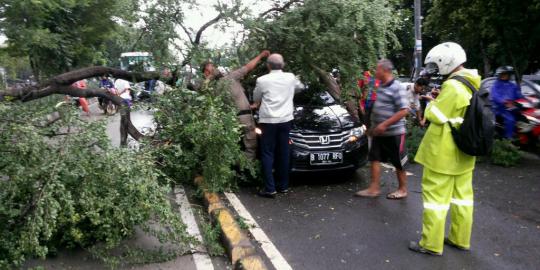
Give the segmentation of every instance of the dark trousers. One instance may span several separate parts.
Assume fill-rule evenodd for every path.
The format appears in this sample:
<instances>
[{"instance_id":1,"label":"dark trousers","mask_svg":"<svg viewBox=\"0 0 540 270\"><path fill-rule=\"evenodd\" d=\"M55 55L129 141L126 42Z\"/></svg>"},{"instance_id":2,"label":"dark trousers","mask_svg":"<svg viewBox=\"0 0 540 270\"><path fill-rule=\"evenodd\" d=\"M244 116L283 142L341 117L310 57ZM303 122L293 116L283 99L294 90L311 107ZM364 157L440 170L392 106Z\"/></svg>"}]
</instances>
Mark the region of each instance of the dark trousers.
<instances>
[{"instance_id":1,"label":"dark trousers","mask_svg":"<svg viewBox=\"0 0 540 270\"><path fill-rule=\"evenodd\" d=\"M261 158L263 177L265 185L265 192L273 193L277 190L284 190L288 188L289 178L289 134L292 122L285 122L287 123L271 124L262 123L260 126L262 132L261 139ZM275 164L275 174L272 172Z\"/></svg>"}]
</instances>

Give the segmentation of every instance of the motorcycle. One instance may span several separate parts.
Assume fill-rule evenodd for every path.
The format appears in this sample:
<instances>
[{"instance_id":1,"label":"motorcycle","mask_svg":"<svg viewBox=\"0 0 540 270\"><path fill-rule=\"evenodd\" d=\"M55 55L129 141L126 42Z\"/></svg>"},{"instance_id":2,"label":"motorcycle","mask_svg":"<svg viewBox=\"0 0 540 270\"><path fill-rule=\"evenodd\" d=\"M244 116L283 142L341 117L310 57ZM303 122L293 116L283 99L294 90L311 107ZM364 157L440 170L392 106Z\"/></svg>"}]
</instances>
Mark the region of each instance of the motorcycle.
<instances>
[{"instance_id":1,"label":"motorcycle","mask_svg":"<svg viewBox=\"0 0 540 270\"><path fill-rule=\"evenodd\" d=\"M514 144L520 147L522 150L535 153L540 155L540 99L533 96L528 96L528 97L519 99L512 102L514 106L510 110L514 112L516 119L515 139ZM503 134L505 129L504 124L504 120L500 117L496 117L496 126L497 134Z\"/></svg>"},{"instance_id":2,"label":"motorcycle","mask_svg":"<svg viewBox=\"0 0 540 270\"><path fill-rule=\"evenodd\" d=\"M520 146L528 150L540 155L540 99L533 97L526 97L528 98L519 99L515 101L516 107L518 108L519 112L516 124L516 130L518 137Z\"/></svg>"}]
</instances>

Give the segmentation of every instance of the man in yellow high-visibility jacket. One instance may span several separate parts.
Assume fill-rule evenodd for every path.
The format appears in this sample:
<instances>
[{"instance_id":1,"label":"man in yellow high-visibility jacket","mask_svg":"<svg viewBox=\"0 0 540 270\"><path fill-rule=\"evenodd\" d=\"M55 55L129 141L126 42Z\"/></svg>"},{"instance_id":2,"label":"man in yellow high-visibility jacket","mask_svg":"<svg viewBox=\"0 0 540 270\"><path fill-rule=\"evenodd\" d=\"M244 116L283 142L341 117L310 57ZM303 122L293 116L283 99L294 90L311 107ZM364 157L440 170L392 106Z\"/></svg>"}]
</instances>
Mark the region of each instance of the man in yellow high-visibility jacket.
<instances>
[{"instance_id":1,"label":"man in yellow high-visibility jacket","mask_svg":"<svg viewBox=\"0 0 540 270\"><path fill-rule=\"evenodd\" d=\"M423 219L422 236L420 242L411 242L408 248L414 251L432 255L442 255L444 244L463 250L469 250L472 225L473 221L473 199L472 176L475 164L475 157L463 153L454 142L449 123L456 127L461 124L471 97L471 90L462 83L451 78L458 76L463 77L478 89L481 79L476 70L465 69L463 65L466 61L466 53L459 44L447 42L436 46L427 54L425 62L427 71L436 72L449 78L442 85L440 95L426 107L425 116L431 123L419 147L415 160L424 166L422 182L423 196ZM447 238L445 238L445 225L447 213L450 208L451 214L451 227Z\"/></svg>"}]
</instances>

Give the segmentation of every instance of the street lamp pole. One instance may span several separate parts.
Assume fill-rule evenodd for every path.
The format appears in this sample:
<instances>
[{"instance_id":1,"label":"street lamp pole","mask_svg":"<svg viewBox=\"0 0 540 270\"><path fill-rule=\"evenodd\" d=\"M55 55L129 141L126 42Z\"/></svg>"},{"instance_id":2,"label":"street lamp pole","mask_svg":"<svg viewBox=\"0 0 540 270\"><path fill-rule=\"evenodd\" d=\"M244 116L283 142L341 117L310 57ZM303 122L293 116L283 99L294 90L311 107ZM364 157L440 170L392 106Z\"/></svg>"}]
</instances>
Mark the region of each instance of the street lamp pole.
<instances>
[{"instance_id":1,"label":"street lamp pole","mask_svg":"<svg viewBox=\"0 0 540 270\"><path fill-rule=\"evenodd\" d=\"M415 67L414 77L415 79L419 77L421 66L422 68L422 46L421 23L422 19L421 12L421 0L414 0L414 15L415 33L415 37L414 60L414 69Z\"/></svg>"}]
</instances>

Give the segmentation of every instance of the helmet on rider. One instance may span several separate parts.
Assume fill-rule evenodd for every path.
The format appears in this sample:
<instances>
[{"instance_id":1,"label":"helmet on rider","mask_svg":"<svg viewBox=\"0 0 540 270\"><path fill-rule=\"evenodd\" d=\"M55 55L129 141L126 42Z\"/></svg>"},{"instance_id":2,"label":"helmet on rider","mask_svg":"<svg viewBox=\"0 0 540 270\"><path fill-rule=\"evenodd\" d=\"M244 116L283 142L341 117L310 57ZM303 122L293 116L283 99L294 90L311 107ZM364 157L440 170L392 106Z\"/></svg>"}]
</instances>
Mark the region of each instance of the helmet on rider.
<instances>
[{"instance_id":1,"label":"helmet on rider","mask_svg":"<svg viewBox=\"0 0 540 270\"><path fill-rule=\"evenodd\" d=\"M511 66L500 66L502 67L498 67L495 72L495 76L499 77L504 74L506 74L511 75L515 73L515 71L513 67Z\"/></svg>"},{"instance_id":2,"label":"helmet on rider","mask_svg":"<svg viewBox=\"0 0 540 270\"><path fill-rule=\"evenodd\" d=\"M453 42L446 42L436 46L429 51L426 57L425 62L426 66L425 70L430 74L436 74L438 73L443 76L448 75L457 68L466 62L467 60L466 54L462 47L458 44Z\"/></svg>"}]
</instances>

